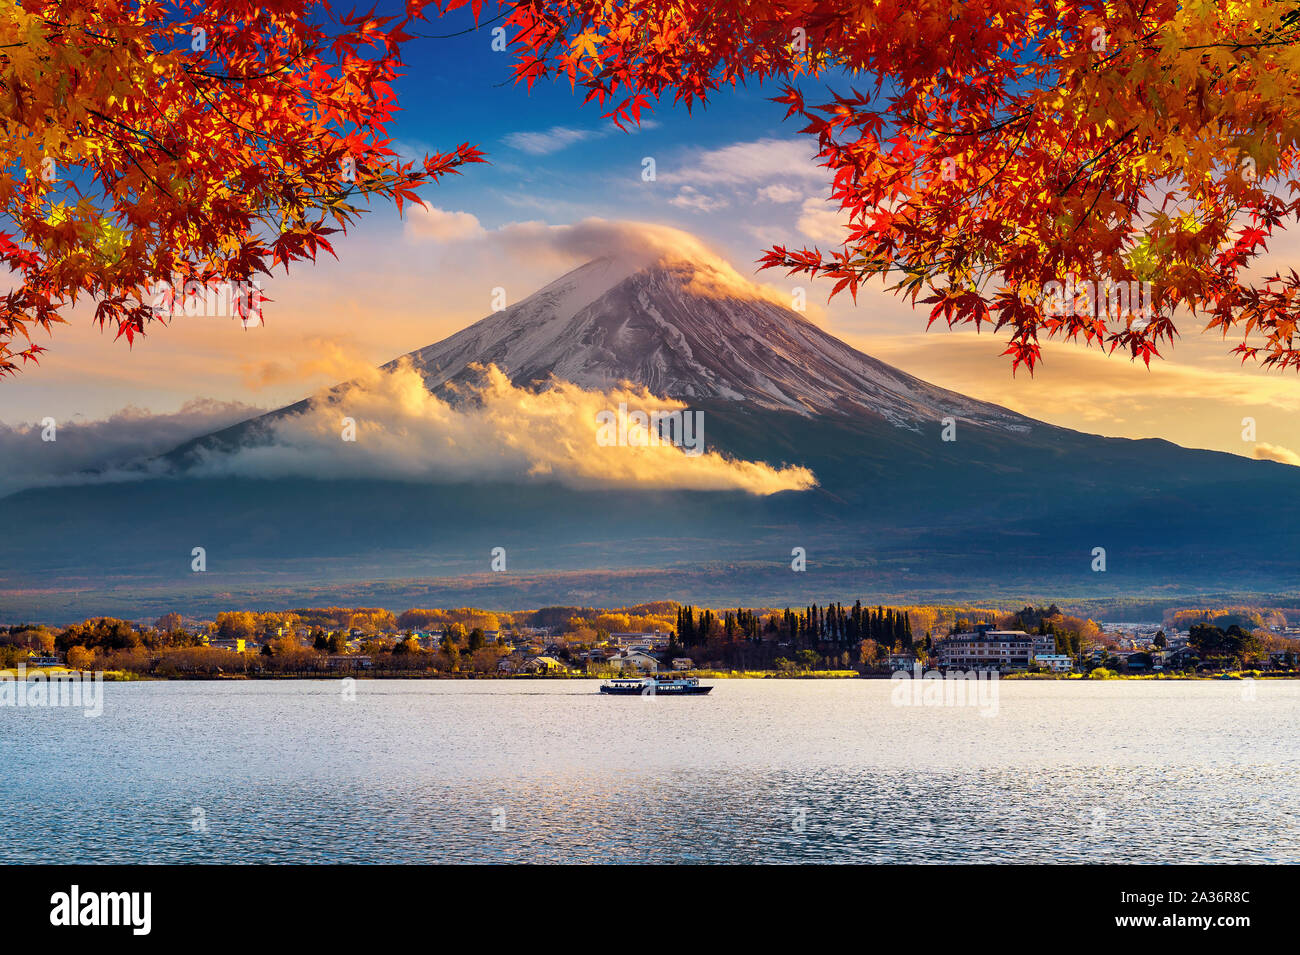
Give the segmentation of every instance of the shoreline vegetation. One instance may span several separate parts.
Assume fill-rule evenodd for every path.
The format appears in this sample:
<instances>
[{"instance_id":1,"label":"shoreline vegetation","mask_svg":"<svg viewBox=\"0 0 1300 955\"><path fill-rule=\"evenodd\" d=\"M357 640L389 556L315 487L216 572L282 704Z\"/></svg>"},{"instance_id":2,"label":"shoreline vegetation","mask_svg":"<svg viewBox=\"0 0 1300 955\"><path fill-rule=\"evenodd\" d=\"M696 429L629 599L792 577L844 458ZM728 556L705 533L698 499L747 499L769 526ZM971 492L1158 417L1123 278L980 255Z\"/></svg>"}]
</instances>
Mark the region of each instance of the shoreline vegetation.
<instances>
[{"instance_id":1,"label":"shoreline vegetation","mask_svg":"<svg viewBox=\"0 0 1300 955\"><path fill-rule=\"evenodd\" d=\"M341 679L438 681L453 680L591 681L601 682L611 677L578 672L522 674L489 674L470 672L449 673L437 671L341 671L263 672L142 674L127 670L98 671L105 682L209 681L324 680L336 681ZM1255 679L1300 679L1300 670L1265 671L1261 670L1221 671L1210 673L1162 673L1098 675L1095 670L1091 673L1039 673L1017 672L997 675L1000 680L1029 681L1213 681ZM686 671L661 671L670 675L715 680L840 680L849 679L892 680L894 673L864 673L854 670L791 672L768 670L729 671L690 670ZM64 678L90 672L60 666L26 670L24 677L30 681L37 672L48 678ZM2 668L0 679L17 679L19 672L14 668Z\"/></svg>"},{"instance_id":2,"label":"shoreline vegetation","mask_svg":"<svg viewBox=\"0 0 1300 955\"><path fill-rule=\"evenodd\" d=\"M0 678L12 682L23 668L29 680L93 672L107 681L167 679L603 679L659 673L709 679L854 679L952 675L980 671L1011 679L1229 679L1300 677L1300 608L1244 606L1165 609L1160 623L1099 623L1056 607L1027 605L1017 612L972 606L850 606L836 602L799 608L700 609L671 600L610 609L566 606L504 613L473 608L390 610L372 607L220 612L211 620L171 613L140 622L100 616L59 628L36 623L0 625Z\"/></svg>"}]
</instances>

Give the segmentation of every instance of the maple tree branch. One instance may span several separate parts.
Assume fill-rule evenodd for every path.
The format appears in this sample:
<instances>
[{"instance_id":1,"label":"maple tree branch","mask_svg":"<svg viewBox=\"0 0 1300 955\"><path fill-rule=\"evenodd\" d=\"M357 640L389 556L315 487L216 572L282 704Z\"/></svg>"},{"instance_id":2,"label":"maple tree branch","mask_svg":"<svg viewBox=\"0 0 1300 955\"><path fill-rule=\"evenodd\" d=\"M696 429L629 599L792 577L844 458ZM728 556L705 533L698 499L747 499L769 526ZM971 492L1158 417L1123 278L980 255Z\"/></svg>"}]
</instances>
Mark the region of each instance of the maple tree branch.
<instances>
[{"instance_id":1,"label":"maple tree branch","mask_svg":"<svg viewBox=\"0 0 1300 955\"><path fill-rule=\"evenodd\" d=\"M129 133L146 138L173 159L178 159L177 154L161 143L157 138L147 131L134 129L115 120L94 109L87 109L88 113Z\"/></svg>"},{"instance_id":2,"label":"maple tree branch","mask_svg":"<svg viewBox=\"0 0 1300 955\"><path fill-rule=\"evenodd\" d=\"M251 74L240 76L220 74L188 66L183 68L183 72L189 75L233 82L243 82L273 77L289 69L298 60L310 53L318 52L318 48L308 46L301 50L293 56L283 65L273 70L257 74Z\"/></svg>"},{"instance_id":3,"label":"maple tree branch","mask_svg":"<svg viewBox=\"0 0 1300 955\"><path fill-rule=\"evenodd\" d=\"M460 31L445 34L437 35L414 33L408 34L413 37L431 39L440 39L451 38L475 32L484 27L493 24L514 13L514 9L507 9L493 18Z\"/></svg>"}]
</instances>

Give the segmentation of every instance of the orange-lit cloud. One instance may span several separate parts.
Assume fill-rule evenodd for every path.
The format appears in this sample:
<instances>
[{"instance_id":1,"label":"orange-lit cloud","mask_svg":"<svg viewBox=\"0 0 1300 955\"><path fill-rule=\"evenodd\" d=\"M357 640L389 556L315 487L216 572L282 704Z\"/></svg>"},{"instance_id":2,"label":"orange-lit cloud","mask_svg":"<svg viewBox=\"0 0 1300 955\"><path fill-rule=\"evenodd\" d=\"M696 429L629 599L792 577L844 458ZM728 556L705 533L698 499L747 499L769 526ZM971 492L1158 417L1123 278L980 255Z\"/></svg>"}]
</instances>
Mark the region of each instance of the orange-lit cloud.
<instances>
[{"instance_id":1,"label":"orange-lit cloud","mask_svg":"<svg viewBox=\"0 0 1300 955\"><path fill-rule=\"evenodd\" d=\"M404 362L387 371L371 368L349 385L317 396L304 413L282 417L271 425L271 442L230 453L211 453L199 467L200 473L262 477L377 477L410 480L553 480L577 488L635 488L743 491L758 495L811 488L817 481L805 467L773 468L765 463L730 459L711 451L693 455L671 444L628 441L626 445L602 445L598 439L598 414L624 406L647 412L685 409L684 403L655 397L644 390L617 388L602 393L557 380L541 393L517 387L495 366L483 370L481 383L470 389L469 400L453 404L428 390L418 372ZM343 440L347 418L355 424L355 441Z\"/></svg>"},{"instance_id":2,"label":"orange-lit cloud","mask_svg":"<svg viewBox=\"0 0 1300 955\"><path fill-rule=\"evenodd\" d=\"M1264 442L1260 442L1254 446L1253 454L1256 459L1267 460L1300 467L1300 454L1287 448Z\"/></svg>"},{"instance_id":3,"label":"orange-lit cloud","mask_svg":"<svg viewBox=\"0 0 1300 955\"><path fill-rule=\"evenodd\" d=\"M243 367L245 385L253 391L287 383L299 383L322 377L336 382L365 374L374 369L374 363L365 359L354 346L331 338L311 336L302 342L302 350L297 359L274 359L245 363Z\"/></svg>"},{"instance_id":4,"label":"orange-lit cloud","mask_svg":"<svg viewBox=\"0 0 1300 955\"><path fill-rule=\"evenodd\" d=\"M1256 419L1259 440L1285 447L1300 446L1300 386L1292 373L1268 372L1224 358L1222 341L1198 339L1194 334L1179 342L1166 360L1152 362L1151 368L1081 346L1058 342L1043 343L1044 361L1032 377L1023 370L1013 377L997 336L983 333L936 331L925 335L849 336L851 343L906 371L931 382L1053 424L1116 437L1159 437L1185 446L1220 450L1245 456L1254 455L1255 439L1243 437L1243 419Z\"/></svg>"}]
</instances>

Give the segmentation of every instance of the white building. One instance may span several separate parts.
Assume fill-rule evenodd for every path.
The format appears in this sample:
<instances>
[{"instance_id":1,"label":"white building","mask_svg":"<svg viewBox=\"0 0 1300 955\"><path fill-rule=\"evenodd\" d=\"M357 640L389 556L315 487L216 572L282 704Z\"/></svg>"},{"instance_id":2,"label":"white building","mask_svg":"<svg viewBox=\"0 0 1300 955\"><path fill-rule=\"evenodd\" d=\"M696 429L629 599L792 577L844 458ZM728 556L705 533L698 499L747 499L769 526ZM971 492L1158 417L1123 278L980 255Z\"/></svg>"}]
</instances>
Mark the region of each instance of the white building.
<instances>
[{"instance_id":1,"label":"white building","mask_svg":"<svg viewBox=\"0 0 1300 955\"><path fill-rule=\"evenodd\" d=\"M610 633L610 640L621 649L627 649L632 647L641 646L657 649L667 648L669 641L669 634L661 631L655 631L647 633Z\"/></svg>"},{"instance_id":2,"label":"white building","mask_svg":"<svg viewBox=\"0 0 1300 955\"><path fill-rule=\"evenodd\" d=\"M1073 664L1070 655L1050 653L1051 654L1035 654L1032 661L1038 666L1048 669L1053 672L1072 672Z\"/></svg>"}]
</instances>

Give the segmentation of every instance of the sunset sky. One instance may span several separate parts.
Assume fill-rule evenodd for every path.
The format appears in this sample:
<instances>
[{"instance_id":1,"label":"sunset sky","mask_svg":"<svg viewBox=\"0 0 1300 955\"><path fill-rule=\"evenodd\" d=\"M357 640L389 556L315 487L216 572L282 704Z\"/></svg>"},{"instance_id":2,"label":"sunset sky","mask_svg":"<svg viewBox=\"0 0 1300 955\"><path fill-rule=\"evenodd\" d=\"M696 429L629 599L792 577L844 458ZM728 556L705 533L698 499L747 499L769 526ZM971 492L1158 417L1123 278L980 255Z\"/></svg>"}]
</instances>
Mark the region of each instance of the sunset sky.
<instances>
[{"instance_id":1,"label":"sunset sky","mask_svg":"<svg viewBox=\"0 0 1300 955\"><path fill-rule=\"evenodd\" d=\"M694 115L665 103L635 133L620 132L564 85L525 90L509 82L509 54L492 52L487 29L448 39L417 39L409 45L409 75L398 90L404 109L394 130L398 148L411 155L476 142L491 160L423 193L430 209L409 211L403 221L392 207L379 208L336 247L341 255L268 284L267 326L246 331L229 318L191 318L153 329L131 349L82 317L57 331L41 364L0 385L0 423L13 427L52 416L61 421L103 418L127 408L173 414L197 398L267 409L287 403L354 372L441 339L490 312L491 289L501 285L514 303L598 251L575 246L565 228L591 219L665 224L696 236L747 276L768 245L832 244L841 233L838 216L824 201L828 177L813 161L811 143L762 87L728 91ZM1080 347L1049 342L1038 374L1013 373L998 335L925 329L926 314L878 288L825 305L828 283L810 284L808 317L847 342L920 378L1052 423L1111 436L1163 438L1185 445L1300 463L1300 385L1294 375L1240 366L1221 338L1199 334L1204 322L1185 318L1182 339L1151 369ZM767 271L754 278L782 293L808 282ZM1300 248L1300 236L1275 250L1268 265L1292 265ZM424 32L448 33L469 23L463 13ZM1255 418L1258 442L1242 440L1242 418ZM655 159L656 181L641 180L645 157Z\"/></svg>"}]
</instances>

